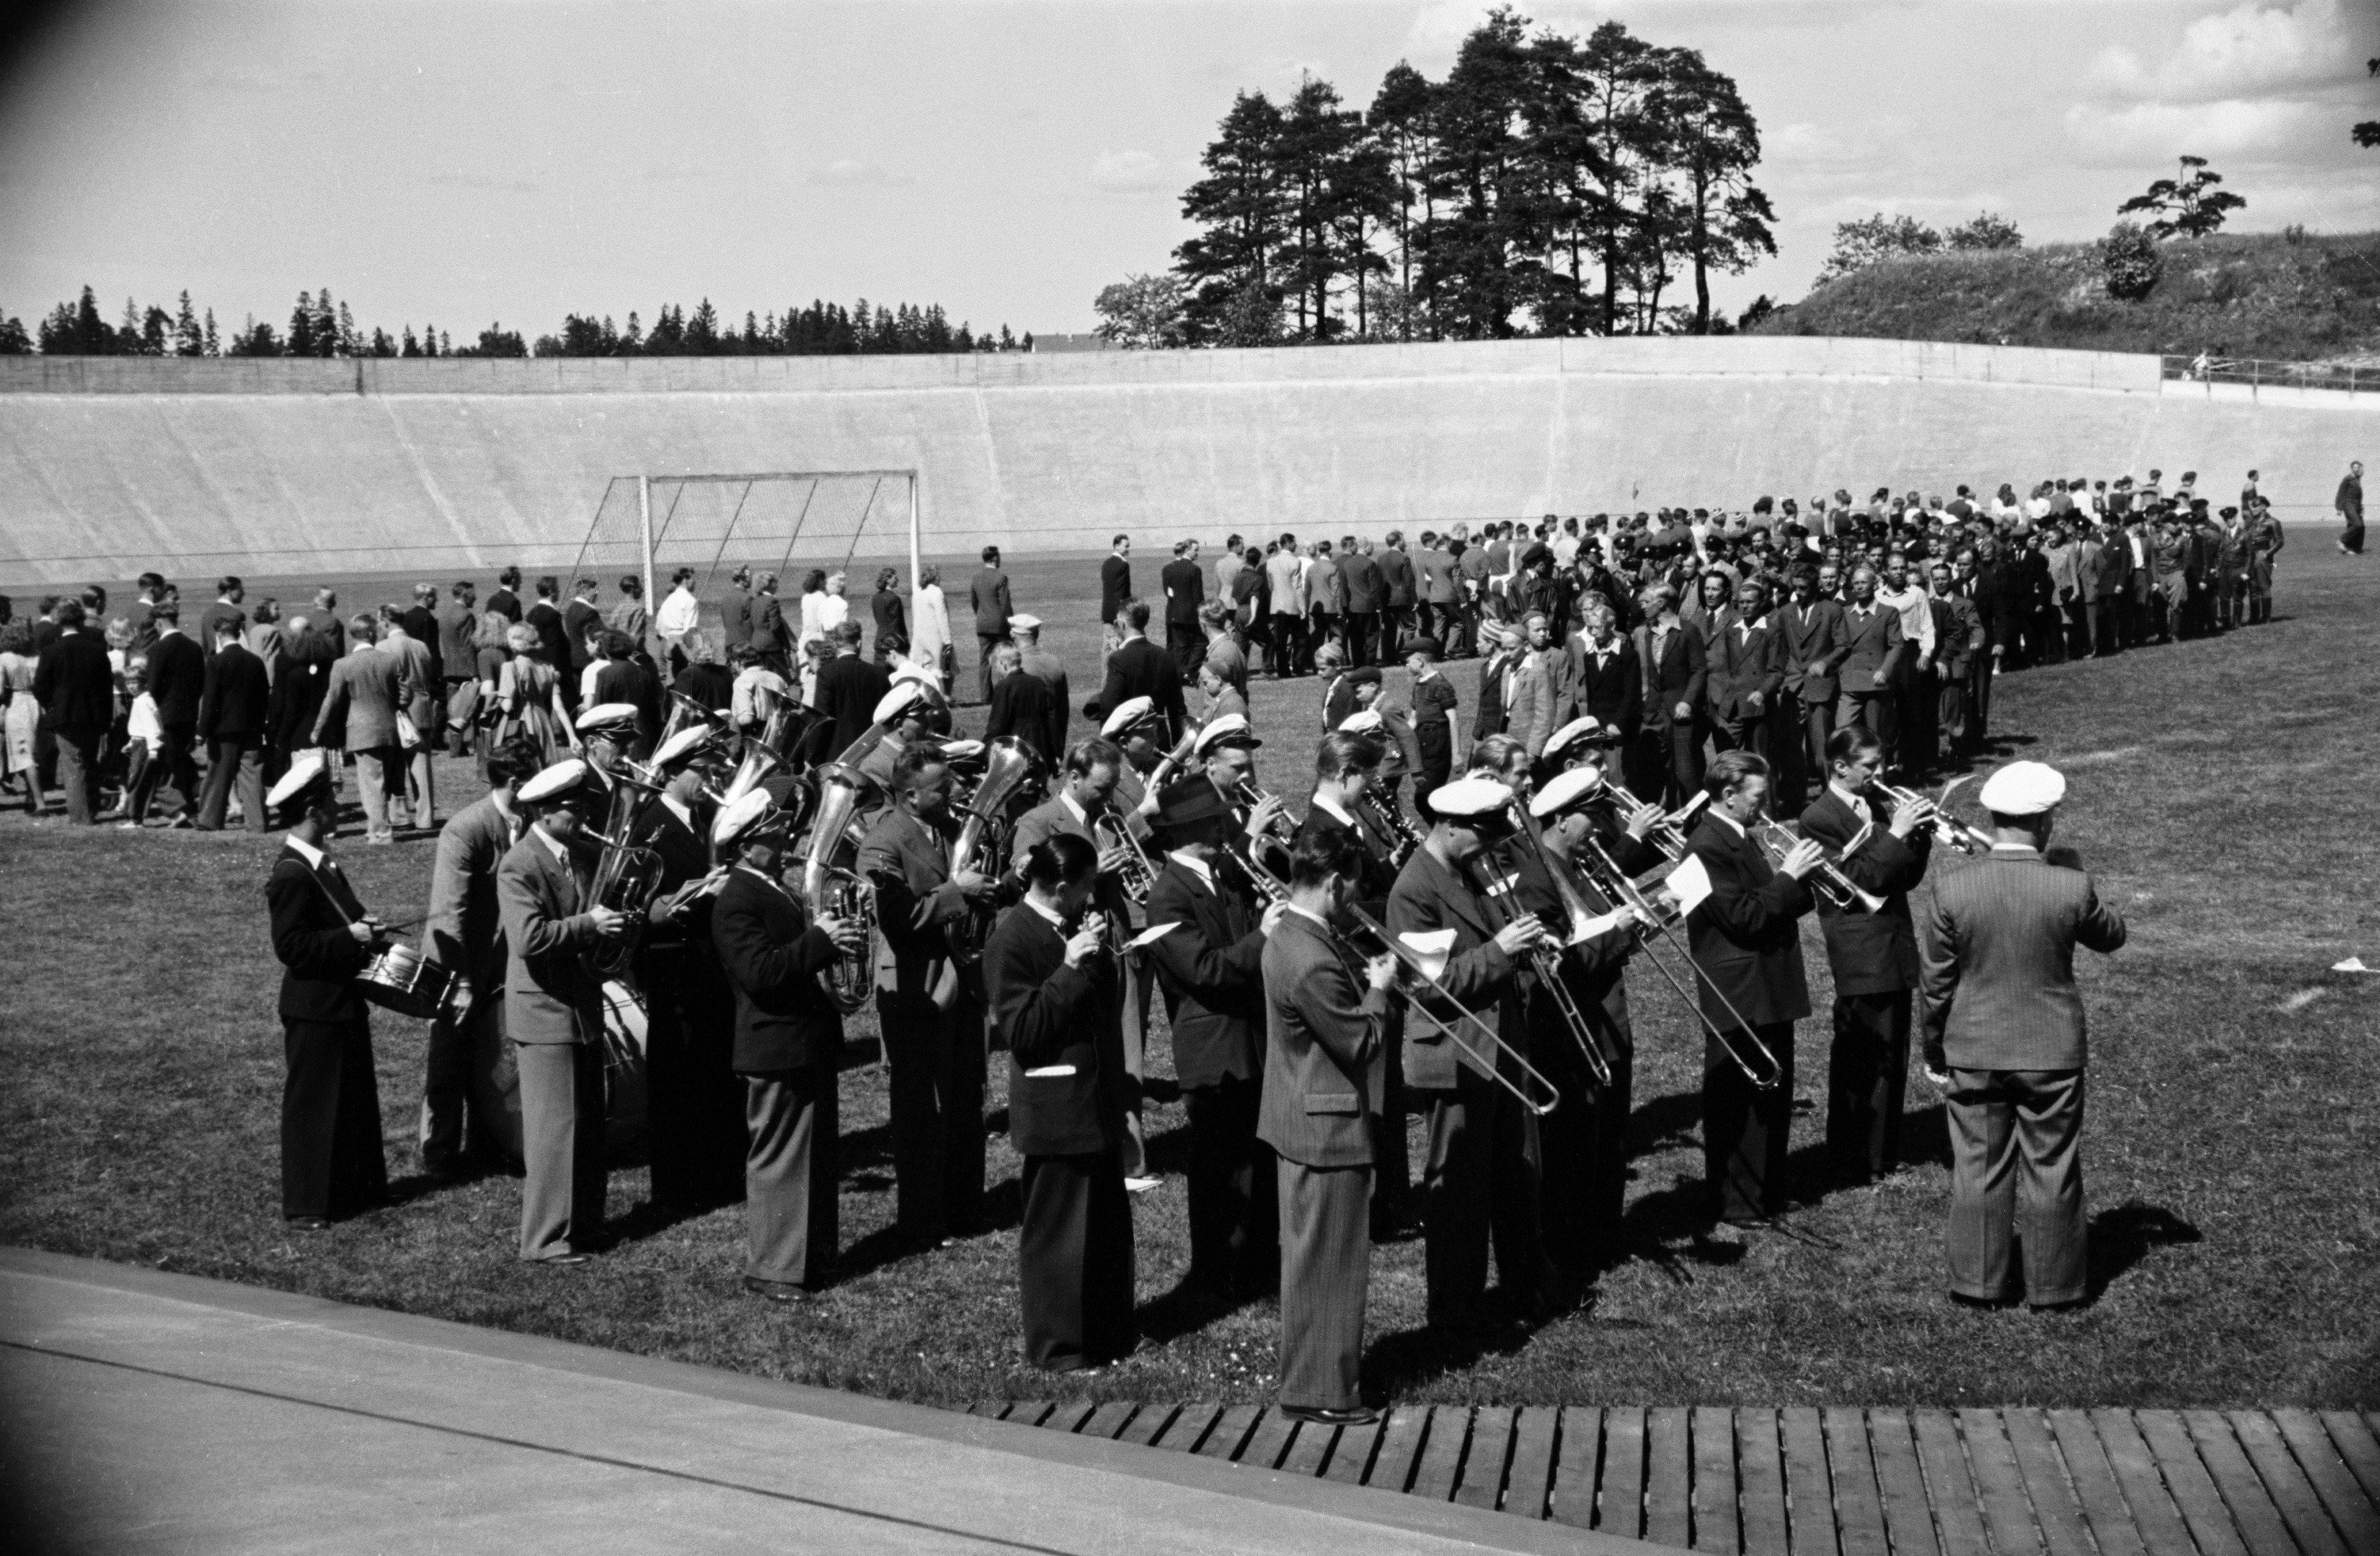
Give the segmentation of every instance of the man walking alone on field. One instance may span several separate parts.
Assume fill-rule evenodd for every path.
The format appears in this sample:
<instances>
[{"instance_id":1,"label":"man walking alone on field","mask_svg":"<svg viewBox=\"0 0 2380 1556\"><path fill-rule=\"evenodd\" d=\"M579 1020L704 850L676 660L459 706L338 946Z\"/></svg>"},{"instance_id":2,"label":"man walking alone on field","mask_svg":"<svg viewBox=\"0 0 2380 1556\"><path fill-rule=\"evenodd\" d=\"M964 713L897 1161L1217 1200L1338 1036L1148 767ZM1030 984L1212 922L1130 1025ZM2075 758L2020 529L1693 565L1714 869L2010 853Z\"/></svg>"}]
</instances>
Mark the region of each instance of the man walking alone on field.
<instances>
[{"instance_id":1,"label":"man walking alone on field","mask_svg":"<svg viewBox=\"0 0 2380 1556\"><path fill-rule=\"evenodd\" d=\"M2350 462L2350 472L2340 482L2334 504L2346 527L2338 546L2343 553L2361 555L2363 551L2364 526L2362 514L2362 463Z\"/></svg>"}]
</instances>

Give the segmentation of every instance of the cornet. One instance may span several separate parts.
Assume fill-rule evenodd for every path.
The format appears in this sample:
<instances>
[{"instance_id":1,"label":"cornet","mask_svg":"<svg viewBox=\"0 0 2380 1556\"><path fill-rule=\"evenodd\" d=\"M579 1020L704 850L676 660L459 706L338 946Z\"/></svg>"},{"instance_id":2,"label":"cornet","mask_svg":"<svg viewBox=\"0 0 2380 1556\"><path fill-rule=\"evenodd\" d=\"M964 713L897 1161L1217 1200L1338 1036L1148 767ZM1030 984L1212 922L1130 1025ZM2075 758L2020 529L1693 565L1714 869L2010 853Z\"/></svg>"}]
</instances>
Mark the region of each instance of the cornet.
<instances>
[{"instance_id":1,"label":"cornet","mask_svg":"<svg viewBox=\"0 0 2380 1556\"><path fill-rule=\"evenodd\" d=\"M1949 815L1944 808L1949 792L1961 779L1954 779L1945 789L1941 798L1931 802L1937 810L1930 825L1937 844L1971 856L1989 854L1995 841L1990 833L1959 821ZM1897 808L1925 801L1925 796L1921 792L1894 785L1878 779L1871 782L1868 787L1888 799Z\"/></svg>"},{"instance_id":2,"label":"cornet","mask_svg":"<svg viewBox=\"0 0 2380 1556\"><path fill-rule=\"evenodd\" d=\"M1135 905L1146 906L1158 868L1122 818L1105 812L1091 820L1091 831L1095 845L1103 852L1121 846L1127 856L1119 876L1123 893Z\"/></svg>"},{"instance_id":3,"label":"cornet","mask_svg":"<svg viewBox=\"0 0 2380 1556\"><path fill-rule=\"evenodd\" d=\"M1839 866L1843 856L1822 853L1819 865L1809 879L1814 891L1838 911L1880 911L1885 906L1885 899L1858 886ZM1749 833L1774 864L1780 860L1803 840L1771 817L1762 816L1755 822Z\"/></svg>"}]
</instances>

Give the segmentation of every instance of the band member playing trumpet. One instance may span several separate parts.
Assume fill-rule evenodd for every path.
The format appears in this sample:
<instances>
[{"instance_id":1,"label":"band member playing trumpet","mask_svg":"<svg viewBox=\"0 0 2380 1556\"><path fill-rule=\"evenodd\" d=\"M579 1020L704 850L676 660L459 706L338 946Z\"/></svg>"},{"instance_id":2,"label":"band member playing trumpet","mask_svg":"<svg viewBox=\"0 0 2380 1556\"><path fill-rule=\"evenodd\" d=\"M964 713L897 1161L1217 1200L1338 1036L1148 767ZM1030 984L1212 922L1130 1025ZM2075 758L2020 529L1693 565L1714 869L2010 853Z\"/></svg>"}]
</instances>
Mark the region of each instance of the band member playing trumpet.
<instances>
[{"instance_id":1,"label":"band member playing trumpet","mask_svg":"<svg viewBox=\"0 0 2380 1556\"><path fill-rule=\"evenodd\" d=\"M278 1006L285 1029L285 1077L280 1121L282 1198L284 1219L295 1230L322 1230L332 1219L380 1205L387 1197L380 1111L367 1005L353 983L382 940L382 927L361 906L326 848L337 829L337 805L328 771L319 752L301 753L266 797L267 810L288 821L289 830L265 887L273 951L285 968Z\"/></svg>"},{"instance_id":2,"label":"band member playing trumpet","mask_svg":"<svg viewBox=\"0 0 2380 1556\"><path fill-rule=\"evenodd\" d=\"M981 988L953 958L947 928L997 895L997 881L974 870L950 874L950 849L961 828L950 810L951 770L932 746L921 744L904 749L892 772L892 806L879 818L858 852L855 870L875 888L880 934L875 954L877 1010L891 1076L891 1122L899 1233L915 1246L930 1247L980 1229L983 1222L985 1038Z\"/></svg>"},{"instance_id":3,"label":"band member playing trumpet","mask_svg":"<svg viewBox=\"0 0 2380 1556\"><path fill-rule=\"evenodd\" d=\"M1268 1291L1278 1278L1277 1220L1271 1154L1256 1137L1263 1072L1261 1026L1265 1005L1261 966L1265 940L1281 917L1256 900L1252 887L1238 871L1218 872L1218 858L1233 822L1231 808L1209 784L1185 784L1168 790L1157 821L1168 860L1149 891L1151 923L1177 926L1148 950L1165 996L1177 1076L1183 1088L1193 1137L1187 1188L1191 1261L1186 1284L1215 1295Z\"/></svg>"},{"instance_id":4,"label":"band member playing trumpet","mask_svg":"<svg viewBox=\"0 0 2380 1556\"><path fill-rule=\"evenodd\" d=\"M1407 1086L1428 1100L1429 1137L1423 1181L1428 1321L1440 1330L1475 1331L1488 1325L1482 1310L1491 1238L1505 1295L1521 1315L1536 1316L1548 1307L1552 1282L1539 1222L1540 1151L1536 1117L1475 1059L1459 1053L1444 1032L1409 1027L1404 1050ZM1545 925L1531 915L1499 927L1463 876L1466 868L1507 832L1512 790L1489 780L1468 778L1442 785L1428 796L1436 820L1422 847L1406 862L1390 895L1385 928L1402 938L1451 935L1438 983L1446 997L1475 1012L1495 1008L1499 1039L1525 1059L1526 1035L1518 1003L1518 957L1547 938Z\"/></svg>"},{"instance_id":5,"label":"band member playing trumpet","mask_svg":"<svg viewBox=\"0 0 2380 1556\"><path fill-rule=\"evenodd\" d=\"M1025 1167L1018 1258L1025 1357L1036 1368L1062 1372L1096 1367L1127 1355L1135 1344L1133 1218L1120 1156L1130 1097L1115 1016L1117 967L1104 918L1089 909L1097 881L1097 854L1084 839L1061 833L1038 845L1026 860L1026 896L1004 914L986 942L982 966L989 994L1010 1048L1010 1132Z\"/></svg>"},{"instance_id":6,"label":"band member playing trumpet","mask_svg":"<svg viewBox=\"0 0 2380 1556\"><path fill-rule=\"evenodd\" d=\"M1344 954L1335 925L1361 891L1365 855L1352 830L1310 829L1301 834L1293 857L1288 905L1264 940L1261 966L1268 1030L1258 1136L1278 1158L1275 1171L1281 1226L1281 1404L1284 1415L1325 1425L1356 1425L1374 1418L1358 1389L1368 1270L1370 1220L1378 1148L1390 1122L1384 1106L1395 959L1383 952L1360 964Z\"/></svg>"},{"instance_id":7,"label":"band member playing trumpet","mask_svg":"<svg viewBox=\"0 0 2380 1556\"><path fill-rule=\"evenodd\" d=\"M1700 861L1710 881L1710 895L1688 917L1689 949L1703 976L1698 985L1704 1015L1717 1030L1749 1029L1734 1052L1758 1045L1775 1056L1774 1084L1764 1088L1751 1083L1718 1036L1706 1036L1702 1100L1706 1182L1726 1242L1742 1227L1757 1225L1782 1209L1780 1185L1786 1161L1794 1084L1794 1023L1811 1013L1796 921L1814 906L1804 879L1818 868L1822 851L1815 842L1801 840L1774 863L1748 831L1767 812L1770 764L1749 751L1721 752L1706 773L1706 788L1712 800L1690 841L1690 857Z\"/></svg>"},{"instance_id":8,"label":"band member playing trumpet","mask_svg":"<svg viewBox=\"0 0 2380 1556\"><path fill-rule=\"evenodd\" d=\"M779 1303L799 1302L828 1280L837 1249L837 1088L843 1036L842 1015L817 976L839 958L865 949L865 930L856 923L823 918L812 924L803 904L781 881L792 818L756 790L723 808L712 828L712 843L736 857L710 915L712 941L735 991L735 1068L745 1083L749 1145L746 1170L747 1290Z\"/></svg>"},{"instance_id":9,"label":"band member playing trumpet","mask_svg":"<svg viewBox=\"0 0 2380 1556\"><path fill-rule=\"evenodd\" d=\"M1093 905L1109 921L1120 945L1132 937L1132 904L1123 888L1123 875L1133 856L1123 842L1102 847L1092 824L1103 819L1111 825L1124 825L1112 806L1123 761L1123 753L1102 737L1078 742L1063 758L1063 780L1051 798L1024 813L1016 822L1009 866L1012 874L1021 878L1025 859L1038 844L1060 833L1080 837L1099 850L1099 881ZM1128 1186L1137 1191L1155 1187L1160 1180L1148 1171L1141 1124L1139 1088L1145 1071L1146 1020L1133 1020L1131 1011L1122 1011L1125 1067L1134 1083L1134 1105L1128 1116L1124 1163ZM1132 982L1143 956L1133 953L1118 987L1128 1005Z\"/></svg>"},{"instance_id":10,"label":"band member playing trumpet","mask_svg":"<svg viewBox=\"0 0 2380 1556\"><path fill-rule=\"evenodd\" d=\"M440 833L432 870L423 947L427 959L459 975L451 1004L430 1026L419 1141L422 1169L433 1178L450 1178L461 1171L466 1151L465 1127L473 1055L483 1031L500 1043L506 954L496 897L497 866L528 824L516 797L517 787L542 766L542 751L533 739L517 735L489 753L482 766L490 786L487 796L450 816ZM470 1149L487 1150L475 1121Z\"/></svg>"},{"instance_id":11,"label":"band member playing trumpet","mask_svg":"<svg viewBox=\"0 0 2380 1556\"><path fill-rule=\"evenodd\" d=\"M1828 1152L1838 1173L1852 1181L1872 1181L1888 1175L1898 1163L1913 995L1919 974L1917 945L1907 894L1923 881L1930 857L1935 807L1923 800L1880 811L1869 796L1886 763L1883 739L1861 722L1836 728L1828 742L1828 786L1801 816L1802 835L1839 853L1843 872L1857 885L1885 900L1879 910L1847 910L1823 896L1817 906L1834 981L1833 1038L1828 1064Z\"/></svg>"},{"instance_id":12,"label":"band member playing trumpet","mask_svg":"<svg viewBox=\"0 0 2380 1556\"><path fill-rule=\"evenodd\" d=\"M556 1267L586 1262L601 1235L604 1215L606 1137L601 987L585 965L585 953L619 939L628 929L626 916L589 899L593 860L583 833L606 802L599 776L584 760L569 759L540 772L518 789L517 797L536 820L498 866L497 896L508 952L504 1020L518 1068L525 1167L518 1257Z\"/></svg>"}]
</instances>

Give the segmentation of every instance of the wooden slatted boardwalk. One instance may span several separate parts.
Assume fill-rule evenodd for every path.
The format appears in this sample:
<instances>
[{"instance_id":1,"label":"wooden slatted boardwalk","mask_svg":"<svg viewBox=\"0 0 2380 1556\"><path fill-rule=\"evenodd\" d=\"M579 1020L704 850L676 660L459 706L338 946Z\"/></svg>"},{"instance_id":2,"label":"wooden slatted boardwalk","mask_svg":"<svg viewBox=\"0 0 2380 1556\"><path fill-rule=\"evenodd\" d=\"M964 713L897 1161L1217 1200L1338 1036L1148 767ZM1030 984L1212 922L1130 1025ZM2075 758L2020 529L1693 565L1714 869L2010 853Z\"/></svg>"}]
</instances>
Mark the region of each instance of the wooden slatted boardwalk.
<instances>
[{"instance_id":1,"label":"wooden slatted boardwalk","mask_svg":"<svg viewBox=\"0 0 2380 1556\"><path fill-rule=\"evenodd\" d=\"M1699 1551L1776 1556L2380 1556L2380 1416L2300 1410L2131 1410L1398 1406L1365 1428L1315 1428L1256 1405L983 1402L971 1414L1504 1512Z\"/></svg>"}]
</instances>

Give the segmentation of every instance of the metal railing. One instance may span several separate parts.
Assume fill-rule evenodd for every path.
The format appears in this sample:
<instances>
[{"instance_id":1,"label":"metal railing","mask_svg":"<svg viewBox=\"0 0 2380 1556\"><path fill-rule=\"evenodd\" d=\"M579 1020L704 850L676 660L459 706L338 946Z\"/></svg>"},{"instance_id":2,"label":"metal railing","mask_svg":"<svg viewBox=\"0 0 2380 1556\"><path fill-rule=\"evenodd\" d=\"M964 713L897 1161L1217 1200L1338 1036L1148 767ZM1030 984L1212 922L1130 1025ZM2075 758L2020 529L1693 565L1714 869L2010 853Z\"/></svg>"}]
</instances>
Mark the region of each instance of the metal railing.
<instances>
[{"instance_id":1,"label":"metal railing","mask_svg":"<svg viewBox=\"0 0 2380 1556\"><path fill-rule=\"evenodd\" d=\"M2358 367L2350 364L2219 358L2203 352L2194 356L2167 355L2160 359L2164 379L2204 383L2246 385L2252 391L2264 388L2327 390L2350 394L2380 392L2380 367Z\"/></svg>"}]
</instances>

